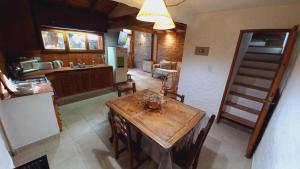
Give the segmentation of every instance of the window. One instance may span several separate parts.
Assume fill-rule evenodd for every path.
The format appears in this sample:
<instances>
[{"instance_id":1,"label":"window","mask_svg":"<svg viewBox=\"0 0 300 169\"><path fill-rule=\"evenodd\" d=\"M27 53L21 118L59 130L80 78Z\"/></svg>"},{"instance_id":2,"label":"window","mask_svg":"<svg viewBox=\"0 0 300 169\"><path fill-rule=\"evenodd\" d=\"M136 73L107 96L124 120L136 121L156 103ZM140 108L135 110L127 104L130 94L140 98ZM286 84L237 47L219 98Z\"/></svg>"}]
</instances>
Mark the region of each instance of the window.
<instances>
[{"instance_id":1,"label":"window","mask_svg":"<svg viewBox=\"0 0 300 169\"><path fill-rule=\"evenodd\" d=\"M86 50L86 43L85 34L83 33L68 32L67 34L68 40L68 42L70 50Z\"/></svg>"},{"instance_id":2,"label":"window","mask_svg":"<svg viewBox=\"0 0 300 169\"><path fill-rule=\"evenodd\" d=\"M64 38L64 34L63 32L53 31L42 31L42 37L44 45L45 50L46 49L50 49L65 50Z\"/></svg>"},{"instance_id":3,"label":"window","mask_svg":"<svg viewBox=\"0 0 300 169\"><path fill-rule=\"evenodd\" d=\"M103 50L103 39L102 35L95 34L77 31L60 30L52 29L45 29L41 31L44 47L45 50L52 50L73 51L81 51L90 50L92 51Z\"/></svg>"}]
</instances>

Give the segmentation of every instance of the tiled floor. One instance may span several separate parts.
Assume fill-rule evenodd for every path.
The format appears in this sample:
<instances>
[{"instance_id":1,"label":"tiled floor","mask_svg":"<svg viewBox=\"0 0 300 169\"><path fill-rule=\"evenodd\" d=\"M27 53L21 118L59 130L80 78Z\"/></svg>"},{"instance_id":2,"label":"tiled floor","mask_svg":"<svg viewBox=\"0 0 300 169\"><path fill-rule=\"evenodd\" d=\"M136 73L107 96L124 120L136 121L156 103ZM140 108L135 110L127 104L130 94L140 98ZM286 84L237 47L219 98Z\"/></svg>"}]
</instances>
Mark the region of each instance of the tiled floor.
<instances>
[{"instance_id":1,"label":"tiled floor","mask_svg":"<svg viewBox=\"0 0 300 169\"><path fill-rule=\"evenodd\" d=\"M107 109L104 102L112 98L117 97L116 93L110 93L101 96L66 105L59 107L62 114L63 124L63 132L59 135L26 147L19 151L14 159L17 166L34 159L42 155L47 154L51 169L100 169L127 168L127 160L126 153L121 155L120 159L117 161L113 158L112 147L107 138L110 136L110 128L107 119ZM251 160L244 158L244 154L249 134L246 132L223 123L214 124L202 150L198 168L203 169L251 169ZM150 74L135 70L131 70L132 78L135 80L138 90L149 88L153 90L160 91L161 83L159 79L152 79ZM156 165L152 161L148 161L140 168L145 169L155 169Z\"/></svg>"}]
</instances>

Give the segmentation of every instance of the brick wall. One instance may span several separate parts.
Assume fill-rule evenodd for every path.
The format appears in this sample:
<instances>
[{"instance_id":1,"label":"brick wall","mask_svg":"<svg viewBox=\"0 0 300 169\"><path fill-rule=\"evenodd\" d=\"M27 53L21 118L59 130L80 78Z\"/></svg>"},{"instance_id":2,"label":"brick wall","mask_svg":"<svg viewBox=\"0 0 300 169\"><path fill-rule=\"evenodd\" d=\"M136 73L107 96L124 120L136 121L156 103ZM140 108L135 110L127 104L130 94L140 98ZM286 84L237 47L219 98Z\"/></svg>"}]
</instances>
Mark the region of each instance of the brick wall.
<instances>
[{"instance_id":1,"label":"brick wall","mask_svg":"<svg viewBox=\"0 0 300 169\"><path fill-rule=\"evenodd\" d=\"M156 53L157 57L157 63L164 59L166 60L173 61L182 61L184 44L185 34L185 32L178 32L174 33L161 33L157 34L157 49ZM147 33L135 31L134 38L135 36L134 43L134 61L135 67L139 68L140 70L142 67L142 61L145 60L151 60L152 33Z\"/></svg>"},{"instance_id":2,"label":"brick wall","mask_svg":"<svg viewBox=\"0 0 300 169\"><path fill-rule=\"evenodd\" d=\"M152 39L152 35L151 33L147 33L135 31L134 34L134 63L136 68L142 69L142 64L143 60L151 60L151 55Z\"/></svg>"},{"instance_id":3,"label":"brick wall","mask_svg":"<svg viewBox=\"0 0 300 169\"><path fill-rule=\"evenodd\" d=\"M185 32L177 32L175 33L170 33L158 34L157 36L158 40L157 57L157 61L158 63L163 59L171 61L182 61L183 53L184 42L185 36Z\"/></svg>"}]
</instances>

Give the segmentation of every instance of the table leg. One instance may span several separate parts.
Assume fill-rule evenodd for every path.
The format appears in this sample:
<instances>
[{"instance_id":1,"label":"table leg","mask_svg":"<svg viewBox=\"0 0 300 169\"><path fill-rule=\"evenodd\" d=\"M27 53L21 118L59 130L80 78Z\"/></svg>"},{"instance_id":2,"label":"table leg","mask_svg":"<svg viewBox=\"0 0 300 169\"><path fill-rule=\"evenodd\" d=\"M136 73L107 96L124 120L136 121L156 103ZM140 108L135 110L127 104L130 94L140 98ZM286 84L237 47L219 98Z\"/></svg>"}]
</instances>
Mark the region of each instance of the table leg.
<instances>
[{"instance_id":1,"label":"table leg","mask_svg":"<svg viewBox=\"0 0 300 169\"><path fill-rule=\"evenodd\" d=\"M110 109L108 113L108 118L111 128L111 136L109 138L110 143L113 143L114 137L113 130L112 117L112 112Z\"/></svg>"}]
</instances>

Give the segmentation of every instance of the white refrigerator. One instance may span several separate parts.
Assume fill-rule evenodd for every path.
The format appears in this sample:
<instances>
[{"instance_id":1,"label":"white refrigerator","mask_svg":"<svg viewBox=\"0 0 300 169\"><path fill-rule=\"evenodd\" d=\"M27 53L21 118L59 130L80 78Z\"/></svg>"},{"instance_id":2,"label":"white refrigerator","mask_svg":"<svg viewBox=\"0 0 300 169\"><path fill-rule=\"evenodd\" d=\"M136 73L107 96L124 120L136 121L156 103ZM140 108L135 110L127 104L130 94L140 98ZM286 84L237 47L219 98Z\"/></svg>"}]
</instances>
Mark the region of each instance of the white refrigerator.
<instances>
[{"instance_id":1,"label":"white refrigerator","mask_svg":"<svg viewBox=\"0 0 300 169\"><path fill-rule=\"evenodd\" d=\"M114 75L114 82L117 83L125 82L127 81L128 63L128 57L127 48L117 47L108 47L108 64L112 66L113 67Z\"/></svg>"}]
</instances>

